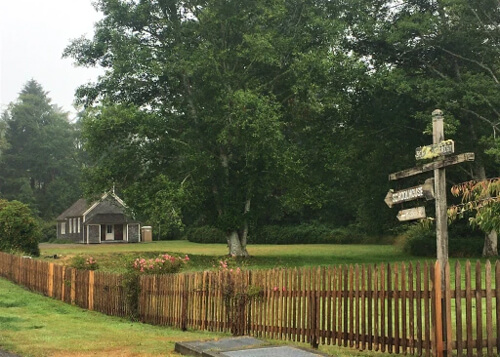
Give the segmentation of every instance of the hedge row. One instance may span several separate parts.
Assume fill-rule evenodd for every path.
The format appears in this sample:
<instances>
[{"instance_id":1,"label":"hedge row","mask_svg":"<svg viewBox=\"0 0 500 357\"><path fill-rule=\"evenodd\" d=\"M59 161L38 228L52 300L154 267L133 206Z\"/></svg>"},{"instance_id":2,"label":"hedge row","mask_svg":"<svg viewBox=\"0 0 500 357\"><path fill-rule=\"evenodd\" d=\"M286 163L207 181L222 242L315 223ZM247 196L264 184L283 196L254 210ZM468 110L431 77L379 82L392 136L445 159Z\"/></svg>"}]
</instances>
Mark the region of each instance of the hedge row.
<instances>
[{"instance_id":1,"label":"hedge row","mask_svg":"<svg viewBox=\"0 0 500 357\"><path fill-rule=\"evenodd\" d=\"M249 237L249 242L255 244L359 244L364 242L365 237L359 234L353 233L346 229L337 228L333 229L323 225L304 224L296 226L279 226L275 225L269 226L265 226L258 230L253 235Z\"/></svg>"},{"instance_id":2,"label":"hedge row","mask_svg":"<svg viewBox=\"0 0 500 357\"><path fill-rule=\"evenodd\" d=\"M226 234L225 236L224 232L216 228L207 226L191 228L186 229L185 234L183 238L191 242L198 243L227 243Z\"/></svg>"},{"instance_id":3,"label":"hedge row","mask_svg":"<svg viewBox=\"0 0 500 357\"><path fill-rule=\"evenodd\" d=\"M333 229L322 225L304 224L296 226L276 226L278 225L265 226L252 232L248 239L248 244L355 244L368 243L368 238L362 234L354 233L346 229ZM226 234L219 229L212 227L205 226L201 227L191 228L186 230L184 238L191 242L202 243L227 243Z\"/></svg>"}]
</instances>

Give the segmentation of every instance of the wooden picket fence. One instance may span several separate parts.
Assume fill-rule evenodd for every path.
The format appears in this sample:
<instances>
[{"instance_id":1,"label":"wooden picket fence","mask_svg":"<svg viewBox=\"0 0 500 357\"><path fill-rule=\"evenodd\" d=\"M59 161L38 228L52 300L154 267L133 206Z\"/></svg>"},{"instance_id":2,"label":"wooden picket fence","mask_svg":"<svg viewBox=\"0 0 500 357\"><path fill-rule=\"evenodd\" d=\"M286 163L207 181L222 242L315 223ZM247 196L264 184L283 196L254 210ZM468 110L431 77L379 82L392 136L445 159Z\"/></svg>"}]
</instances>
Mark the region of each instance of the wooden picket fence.
<instances>
[{"instance_id":1,"label":"wooden picket fence","mask_svg":"<svg viewBox=\"0 0 500 357\"><path fill-rule=\"evenodd\" d=\"M489 262L483 265L478 262L473 268L468 261L463 268L458 262L451 273L446 265L444 284L441 280L439 264L404 264L356 265L332 267L246 271L210 271L171 275L141 276L139 280L140 293L137 297L138 319L147 323L211 331L230 332L234 334L310 343L314 348L320 344L329 344L376 351L424 356L496 356L500 354L500 312L497 306L500 296L500 262L493 269ZM0 253L0 276L48 296L88 309L115 316L127 316L131 313L122 275L78 270L49 263Z\"/></svg>"}]
</instances>

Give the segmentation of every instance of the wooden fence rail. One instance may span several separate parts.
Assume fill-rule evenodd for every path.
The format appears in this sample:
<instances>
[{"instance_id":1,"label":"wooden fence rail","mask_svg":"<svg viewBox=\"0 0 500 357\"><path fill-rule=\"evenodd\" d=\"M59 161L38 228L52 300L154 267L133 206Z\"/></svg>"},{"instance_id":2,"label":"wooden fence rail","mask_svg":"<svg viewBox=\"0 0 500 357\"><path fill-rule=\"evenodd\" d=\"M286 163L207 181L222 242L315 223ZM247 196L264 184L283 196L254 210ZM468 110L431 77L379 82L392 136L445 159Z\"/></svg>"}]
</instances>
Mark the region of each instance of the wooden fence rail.
<instances>
[{"instance_id":1,"label":"wooden fence rail","mask_svg":"<svg viewBox=\"0 0 500 357\"><path fill-rule=\"evenodd\" d=\"M445 266L445 280L441 281L439 264L404 264L356 265L332 267L246 271L216 271L170 275L144 275L139 278L140 293L136 296L137 316L141 321L153 324L205 330L309 343L313 346L324 344L351 347L356 349L425 356L498 356L500 352L500 312L497 306L500 296L500 263L482 265L478 262L473 268L469 261L463 267L457 262L452 272L449 266ZM0 253L0 276L48 296L88 309L115 316L129 316L133 309L122 275L79 270L50 263Z\"/></svg>"}]
</instances>

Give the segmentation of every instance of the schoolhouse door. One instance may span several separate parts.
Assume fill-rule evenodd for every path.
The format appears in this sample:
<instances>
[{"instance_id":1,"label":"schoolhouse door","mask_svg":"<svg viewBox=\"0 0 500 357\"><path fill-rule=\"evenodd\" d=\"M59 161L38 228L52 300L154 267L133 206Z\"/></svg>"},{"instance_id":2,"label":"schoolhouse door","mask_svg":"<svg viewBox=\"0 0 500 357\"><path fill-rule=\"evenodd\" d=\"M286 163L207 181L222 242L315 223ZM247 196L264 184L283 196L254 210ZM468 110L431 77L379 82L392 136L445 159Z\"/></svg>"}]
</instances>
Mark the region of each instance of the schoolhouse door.
<instances>
[{"instance_id":1,"label":"schoolhouse door","mask_svg":"<svg viewBox=\"0 0 500 357\"><path fill-rule=\"evenodd\" d=\"M114 226L114 239L117 240L123 240L123 225L121 224L117 224L115 225Z\"/></svg>"}]
</instances>

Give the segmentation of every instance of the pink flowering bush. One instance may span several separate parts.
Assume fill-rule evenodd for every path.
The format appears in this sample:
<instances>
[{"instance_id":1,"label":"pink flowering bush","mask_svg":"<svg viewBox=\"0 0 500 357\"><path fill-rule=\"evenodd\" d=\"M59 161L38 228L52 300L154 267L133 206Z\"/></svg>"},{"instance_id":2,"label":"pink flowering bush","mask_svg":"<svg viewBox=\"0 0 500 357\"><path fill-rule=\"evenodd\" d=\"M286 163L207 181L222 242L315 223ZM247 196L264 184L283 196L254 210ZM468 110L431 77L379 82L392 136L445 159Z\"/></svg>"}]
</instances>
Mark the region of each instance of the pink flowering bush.
<instances>
[{"instance_id":1,"label":"pink flowering bush","mask_svg":"<svg viewBox=\"0 0 500 357\"><path fill-rule=\"evenodd\" d=\"M230 267L228 261L226 260L221 260L219 261L219 265L218 267L220 271L223 271L233 273L240 273L241 271L240 267L236 267L234 268Z\"/></svg>"},{"instance_id":2,"label":"pink flowering bush","mask_svg":"<svg viewBox=\"0 0 500 357\"><path fill-rule=\"evenodd\" d=\"M99 266L96 260L91 256L86 258L82 256L77 256L75 257L74 257L71 263L71 267L82 270L96 270L100 267Z\"/></svg>"},{"instance_id":3,"label":"pink flowering bush","mask_svg":"<svg viewBox=\"0 0 500 357\"><path fill-rule=\"evenodd\" d=\"M133 262L132 267L134 271L145 274L169 274L178 273L182 268L190 259L186 254L184 258L172 256L168 254L164 254L154 258L147 259L143 258L138 258Z\"/></svg>"},{"instance_id":4,"label":"pink flowering bush","mask_svg":"<svg viewBox=\"0 0 500 357\"><path fill-rule=\"evenodd\" d=\"M244 334L246 332L244 325L246 310L252 300L258 300L262 299L263 293L262 287L249 284L248 279L248 274L239 267L235 265L238 261L234 257L227 259L222 259L212 266L221 273L216 274L217 278L211 287L218 293L220 290L224 302L226 317L231 327L231 331L235 336Z\"/></svg>"}]
</instances>

